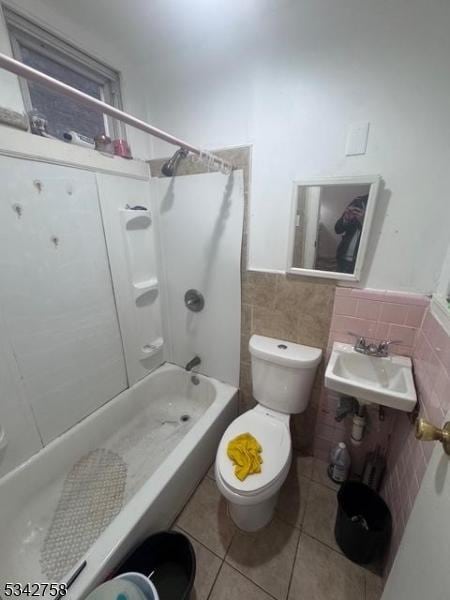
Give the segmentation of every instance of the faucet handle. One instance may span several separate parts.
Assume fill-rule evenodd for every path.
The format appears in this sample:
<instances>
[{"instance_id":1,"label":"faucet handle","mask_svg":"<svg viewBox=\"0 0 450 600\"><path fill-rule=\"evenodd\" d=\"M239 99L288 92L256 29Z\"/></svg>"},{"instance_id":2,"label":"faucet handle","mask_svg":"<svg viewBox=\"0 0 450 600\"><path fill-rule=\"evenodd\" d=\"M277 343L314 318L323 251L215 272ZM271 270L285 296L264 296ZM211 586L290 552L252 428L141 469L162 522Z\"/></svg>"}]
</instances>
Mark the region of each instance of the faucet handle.
<instances>
[{"instance_id":1,"label":"faucet handle","mask_svg":"<svg viewBox=\"0 0 450 600\"><path fill-rule=\"evenodd\" d=\"M347 334L355 338L356 339L356 343L365 343L365 336L349 331L347 331Z\"/></svg>"},{"instance_id":2,"label":"faucet handle","mask_svg":"<svg viewBox=\"0 0 450 600\"><path fill-rule=\"evenodd\" d=\"M384 356L388 356L389 349L391 345L394 345L403 343L403 340L384 340L379 344L378 349L379 354L383 355Z\"/></svg>"},{"instance_id":3,"label":"faucet handle","mask_svg":"<svg viewBox=\"0 0 450 600\"><path fill-rule=\"evenodd\" d=\"M383 345L388 347L391 345L402 344L403 342L403 340L383 340L380 345Z\"/></svg>"},{"instance_id":4,"label":"faucet handle","mask_svg":"<svg viewBox=\"0 0 450 600\"><path fill-rule=\"evenodd\" d=\"M355 338L354 350L361 353L365 353L367 349L366 339L363 335L348 331L347 333Z\"/></svg>"}]
</instances>

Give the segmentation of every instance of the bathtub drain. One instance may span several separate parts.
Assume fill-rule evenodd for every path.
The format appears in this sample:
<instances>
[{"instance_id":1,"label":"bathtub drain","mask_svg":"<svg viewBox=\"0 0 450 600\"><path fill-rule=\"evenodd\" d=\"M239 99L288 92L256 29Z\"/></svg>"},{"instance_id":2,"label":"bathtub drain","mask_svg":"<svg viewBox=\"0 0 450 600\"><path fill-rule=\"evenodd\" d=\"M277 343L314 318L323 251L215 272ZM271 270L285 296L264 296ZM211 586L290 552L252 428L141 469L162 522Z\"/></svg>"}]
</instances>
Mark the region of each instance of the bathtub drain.
<instances>
[{"instance_id":1,"label":"bathtub drain","mask_svg":"<svg viewBox=\"0 0 450 600\"><path fill-rule=\"evenodd\" d=\"M189 421L191 417L189 416L191 415L185 414L181 416L180 420L181 422L185 422Z\"/></svg>"}]
</instances>

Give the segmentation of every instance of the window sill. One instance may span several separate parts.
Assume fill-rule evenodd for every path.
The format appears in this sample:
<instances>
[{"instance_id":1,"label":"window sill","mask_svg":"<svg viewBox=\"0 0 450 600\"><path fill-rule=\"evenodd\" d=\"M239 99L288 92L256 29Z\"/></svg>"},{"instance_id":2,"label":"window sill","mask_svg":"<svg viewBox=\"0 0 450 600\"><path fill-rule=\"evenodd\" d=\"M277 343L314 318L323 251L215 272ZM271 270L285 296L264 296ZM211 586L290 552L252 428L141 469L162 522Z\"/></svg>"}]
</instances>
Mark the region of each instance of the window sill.
<instances>
[{"instance_id":1,"label":"window sill","mask_svg":"<svg viewBox=\"0 0 450 600\"><path fill-rule=\"evenodd\" d=\"M436 319L441 325L450 337L450 311L447 305L447 303L444 297L435 294L432 298L431 303L431 312Z\"/></svg>"},{"instance_id":2,"label":"window sill","mask_svg":"<svg viewBox=\"0 0 450 600\"><path fill-rule=\"evenodd\" d=\"M150 180L150 174L148 164L140 160L128 160L114 156L106 156L94 150L80 146L74 145L58 140L44 138L36 135L6 126L0 125L0 155L3 155L51 163L98 172L102 172L145 180Z\"/></svg>"}]
</instances>

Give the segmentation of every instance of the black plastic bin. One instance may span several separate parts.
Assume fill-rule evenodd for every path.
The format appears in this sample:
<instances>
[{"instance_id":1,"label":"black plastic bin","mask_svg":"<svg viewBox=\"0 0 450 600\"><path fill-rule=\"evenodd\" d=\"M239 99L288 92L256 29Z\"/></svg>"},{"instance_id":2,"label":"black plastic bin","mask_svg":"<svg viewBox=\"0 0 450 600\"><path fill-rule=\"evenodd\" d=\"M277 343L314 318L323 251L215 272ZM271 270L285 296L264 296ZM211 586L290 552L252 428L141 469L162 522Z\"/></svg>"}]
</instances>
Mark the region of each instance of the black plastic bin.
<instances>
[{"instance_id":1,"label":"black plastic bin","mask_svg":"<svg viewBox=\"0 0 450 600\"><path fill-rule=\"evenodd\" d=\"M392 529L392 519L389 509L384 501L374 490L362 483L350 481L343 483L337 495L338 501L338 509L335 527L335 538L343 553L352 561L359 564L367 564L380 558L384 553L389 543Z\"/></svg>"},{"instance_id":2,"label":"black plastic bin","mask_svg":"<svg viewBox=\"0 0 450 600\"><path fill-rule=\"evenodd\" d=\"M121 565L114 576L131 571L141 573L147 576L153 572L151 579L157 590L160 600L188 600L194 583L196 568L196 560L194 550L188 538L181 533L174 531L162 531L151 536L136 549Z\"/></svg>"}]
</instances>

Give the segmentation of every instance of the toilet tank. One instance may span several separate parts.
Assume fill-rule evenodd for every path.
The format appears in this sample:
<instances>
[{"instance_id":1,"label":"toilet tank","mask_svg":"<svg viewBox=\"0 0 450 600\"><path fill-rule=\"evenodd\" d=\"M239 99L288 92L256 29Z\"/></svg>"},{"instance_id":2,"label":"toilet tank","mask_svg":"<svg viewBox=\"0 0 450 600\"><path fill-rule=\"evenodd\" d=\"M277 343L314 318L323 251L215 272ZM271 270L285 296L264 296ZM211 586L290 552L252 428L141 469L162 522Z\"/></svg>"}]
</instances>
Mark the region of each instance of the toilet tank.
<instances>
[{"instance_id":1,"label":"toilet tank","mask_svg":"<svg viewBox=\"0 0 450 600\"><path fill-rule=\"evenodd\" d=\"M293 414L303 412L307 407L316 371L321 359L322 353L321 349L257 335L252 335L249 344L249 349L251 356L253 395L257 402L264 406L283 413Z\"/></svg>"}]
</instances>

